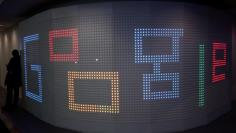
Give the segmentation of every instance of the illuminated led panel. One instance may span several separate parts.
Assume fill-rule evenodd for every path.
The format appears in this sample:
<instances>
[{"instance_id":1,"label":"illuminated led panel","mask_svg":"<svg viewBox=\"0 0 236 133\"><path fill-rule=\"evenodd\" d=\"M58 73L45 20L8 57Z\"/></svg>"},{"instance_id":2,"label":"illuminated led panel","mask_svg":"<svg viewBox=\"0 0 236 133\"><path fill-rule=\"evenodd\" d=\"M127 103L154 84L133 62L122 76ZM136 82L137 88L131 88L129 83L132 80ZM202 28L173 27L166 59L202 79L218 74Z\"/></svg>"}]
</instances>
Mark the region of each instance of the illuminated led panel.
<instances>
[{"instance_id":1,"label":"illuminated led panel","mask_svg":"<svg viewBox=\"0 0 236 133\"><path fill-rule=\"evenodd\" d=\"M78 30L75 28L71 28L73 29L64 29L49 31L49 44L50 62L58 61L56 62L77 62L79 59L79 55L78 38ZM55 53L54 50L54 46L53 48L54 43L54 39L57 38L67 38L70 37L72 38L72 49L71 53L64 54L60 53ZM63 44L66 45L71 45L69 44Z\"/></svg>"},{"instance_id":2,"label":"illuminated led panel","mask_svg":"<svg viewBox=\"0 0 236 133\"><path fill-rule=\"evenodd\" d=\"M202 45L199 45L199 97L198 101L199 103L199 107L200 107L204 106L205 102L205 82L204 84L205 78L205 48L204 44L200 44Z\"/></svg>"},{"instance_id":3,"label":"illuminated led panel","mask_svg":"<svg viewBox=\"0 0 236 133\"><path fill-rule=\"evenodd\" d=\"M119 77L118 72L77 72L69 71L68 74L68 91L69 105L69 109L72 110L84 112L95 112L114 113L119 113ZM76 79L79 80L90 80L88 79L95 80L111 80L111 96L112 98L111 105L104 105L86 104L82 104L76 103L74 82Z\"/></svg>"},{"instance_id":4,"label":"illuminated led panel","mask_svg":"<svg viewBox=\"0 0 236 133\"><path fill-rule=\"evenodd\" d=\"M217 74L216 73L216 69L217 67L221 67L226 65L226 44L224 43L213 43L212 58L212 82L214 83L220 81L225 80L225 73ZM223 54L223 59L216 59L216 54L218 50L223 50L224 56Z\"/></svg>"},{"instance_id":5,"label":"illuminated led panel","mask_svg":"<svg viewBox=\"0 0 236 133\"><path fill-rule=\"evenodd\" d=\"M179 43L180 39L183 35L183 29L177 29L147 28L139 28L134 30L135 53L135 63L141 64L144 63L152 63L153 65L153 74L143 74L143 99L146 100L164 99L175 98L179 97L179 73L161 73L160 66L161 63L171 62L178 63L179 61ZM143 52L143 40L144 37L166 37L170 38L172 46L172 54L168 55L144 55ZM157 82L159 81L172 81L172 89L169 91L163 91L151 92L151 82Z\"/></svg>"},{"instance_id":6,"label":"illuminated led panel","mask_svg":"<svg viewBox=\"0 0 236 133\"><path fill-rule=\"evenodd\" d=\"M31 64L31 71L36 71L38 76L37 75L38 82L37 87L38 85L38 94L33 93L29 91L28 84L27 66L27 55L26 57L27 50L26 45L30 45L30 43L29 42L35 41L39 40L39 35L37 34L33 34L35 35L32 35L24 37L24 47L23 45L24 49L24 70L25 74L24 72L25 84L25 90L26 96L39 102L42 102L42 78L41 65L35 65ZM29 44L27 44L28 42Z\"/></svg>"}]
</instances>

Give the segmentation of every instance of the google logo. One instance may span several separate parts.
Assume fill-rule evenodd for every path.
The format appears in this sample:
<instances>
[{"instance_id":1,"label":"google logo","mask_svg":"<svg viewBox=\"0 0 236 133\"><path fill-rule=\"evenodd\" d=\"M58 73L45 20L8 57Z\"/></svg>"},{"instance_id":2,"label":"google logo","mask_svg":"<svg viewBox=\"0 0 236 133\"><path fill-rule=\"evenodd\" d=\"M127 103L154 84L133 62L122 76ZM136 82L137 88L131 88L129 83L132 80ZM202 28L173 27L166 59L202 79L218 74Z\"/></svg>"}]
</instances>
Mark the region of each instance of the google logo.
<instances>
[{"instance_id":1,"label":"google logo","mask_svg":"<svg viewBox=\"0 0 236 133\"><path fill-rule=\"evenodd\" d=\"M145 101L149 101L165 99L172 99L179 98L181 93L180 82L180 72L174 72L168 73L162 72L162 67L160 66L164 63L172 63L173 67L180 62L180 48L181 44L180 40L184 37L184 29L180 28L135 28L132 33L133 39L133 47L134 55L133 62L138 65L145 64L152 64L153 68L152 73L143 73L142 76L142 98ZM119 83L120 78L119 71L74 71L68 70L66 80L67 78L68 106L70 110L82 112L91 112L112 113L116 114L120 113L120 81ZM80 62L80 40L79 35L81 31L77 28L67 28L63 29L56 29L48 31L48 38L49 36L48 45L49 59L50 63L55 62L72 62L70 63ZM40 103L43 103L43 89L42 70L43 66L39 64L28 64L27 50L27 46L33 44L31 43L40 40L40 34L36 34L28 35L23 38L24 58L24 74L25 90L26 96ZM111 105L83 104L76 102L76 97L75 92L76 88L74 82L77 80L109 80L111 84ZM212 42L212 65L211 63L212 71L212 83L216 83L226 79L225 72L217 73L217 68L224 68L227 64L227 44L223 42ZM145 44L144 39L148 39L149 37L156 38L168 38L169 40L171 49L170 54L149 55L144 53ZM199 93L198 99L199 107L204 106L205 100L205 46L204 43L199 45L199 70L199 79L198 88ZM54 51L55 39L59 38L68 38L72 40L70 44L64 44L66 45L70 45L71 49L71 53L59 53ZM33 71L37 72L37 88L38 92L37 94L30 91L31 90L28 86L28 71ZM171 87L164 91L153 91L151 84L152 82L171 81ZM224 56L216 56L220 54ZM26 69L30 67L30 70Z\"/></svg>"}]
</instances>

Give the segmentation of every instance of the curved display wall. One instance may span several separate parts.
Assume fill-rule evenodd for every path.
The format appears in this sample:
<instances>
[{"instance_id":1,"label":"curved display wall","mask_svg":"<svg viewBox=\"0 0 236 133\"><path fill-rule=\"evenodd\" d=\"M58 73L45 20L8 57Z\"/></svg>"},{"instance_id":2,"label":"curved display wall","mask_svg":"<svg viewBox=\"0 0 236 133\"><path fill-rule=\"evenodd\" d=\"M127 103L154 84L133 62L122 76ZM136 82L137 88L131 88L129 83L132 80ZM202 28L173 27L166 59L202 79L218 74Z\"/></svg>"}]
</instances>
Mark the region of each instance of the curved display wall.
<instances>
[{"instance_id":1,"label":"curved display wall","mask_svg":"<svg viewBox=\"0 0 236 133\"><path fill-rule=\"evenodd\" d=\"M22 22L19 27L22 50L25 95L23 104L25 108L39 118L47 122L60 127L87 132L120 133L149 133L179 131L206 124L230 109L229 89L231 68L231 21L227 15L208 7L181 3L153 2L115 2L113 3L99 3L78 5L48 10L32 17Z\"/></svg>"}]
</instances>

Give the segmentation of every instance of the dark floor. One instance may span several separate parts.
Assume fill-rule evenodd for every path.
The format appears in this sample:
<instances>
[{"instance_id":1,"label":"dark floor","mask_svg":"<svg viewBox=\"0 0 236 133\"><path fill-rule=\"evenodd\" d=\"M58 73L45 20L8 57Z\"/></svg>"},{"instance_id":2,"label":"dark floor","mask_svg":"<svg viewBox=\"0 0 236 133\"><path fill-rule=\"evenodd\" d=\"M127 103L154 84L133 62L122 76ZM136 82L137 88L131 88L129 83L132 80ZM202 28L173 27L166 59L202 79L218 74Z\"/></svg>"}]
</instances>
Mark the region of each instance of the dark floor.
<instances>
[{"instance_id":1,"label":"dark floor","mask_svg":"<svg viewBox=\"0 0 236 133\"><path fill-rule=\"evenodd\" d=\"M7 117L11 119L11 120L15 126L19 133L44 133L49 132L49 133L53 132L58 133L79 133L74 131L73 131L56 127L46 123L40 120L29 113L23 109L19 108L16 110L8 113L4 113ZM222 116L216 120L205 126L198 127L196 128L181 132L177 132L180 133L236 133L236 102L235 102L231 111L228 113ZM3 123L0 120L0 133L6 133L8 132ZM30 123L30 127L28 124L25 123Z\"/></svg>"},{"instance_id":2,"label":"dark floor","mask_svg":"<svg viewBox=\"0 0 236 133\"><path fill-rule=\"evenodd\" d=\"M205 126L203 126L188 130L183 132L178 132L181 133L236 133L236 102L233 102L232 104L232 108L230 112L220 117L214 121Z\"/></svg>"},{"instance_id":3,"label":"dark floor","mask_svg":"<svg viewBox=\"0 0 236 133\"><path fill-rule=\"evenodd\" d=\"M80 133L78 132L72 131L70 130L57 127L56 127L38 119L38 118L34 116L25 110L21 108L19 108L15 110L10 112L4 113L12 122L15 127L19 133L53 133ZM30 127L29 125L30 123Z\"/></svg>"},{"instance_id":4,"label":"dark floor","mask_svg":"<svg viewBox=\"0 0 236 133\"><path fill-rule=\"evenodd\" d=\"M0 133L10 133L6 126L5 125L1 119L0 121Z\"/></svg>"}]
</instances>

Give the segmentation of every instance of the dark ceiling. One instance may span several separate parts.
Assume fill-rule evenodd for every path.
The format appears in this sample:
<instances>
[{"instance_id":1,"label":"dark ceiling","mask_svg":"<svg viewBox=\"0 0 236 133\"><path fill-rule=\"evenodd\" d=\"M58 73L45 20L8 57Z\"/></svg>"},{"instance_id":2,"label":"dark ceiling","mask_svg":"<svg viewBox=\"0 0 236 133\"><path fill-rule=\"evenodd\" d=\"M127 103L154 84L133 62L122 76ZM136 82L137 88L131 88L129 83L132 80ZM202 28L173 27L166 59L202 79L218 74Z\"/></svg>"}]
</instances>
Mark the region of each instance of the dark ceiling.
<instances>
[{"instance_id":1,"label":"dark ceiling","mask_svg":"<svg viewBox=\"0 0 236 133\"><path fill-rule=\"evenodd\" d=\"M50 8L56 7L64 5L68 5L78 3L78 4L85 3L99 2L110 1L123 1L121 0L0 0L0 31L3 31L14 25L20 21L29 17L35 14ZM236 0L211 0L213 1L205 0L158 0L161 1L170 1L183 2L187 2L204 5L212 6L212 7L227 11L228 12L236 15ZM131 1L135 1L135 0L128 0ZM141 0L137 0L136 1L140 1Z\"/></svg>"}]
</instances>

